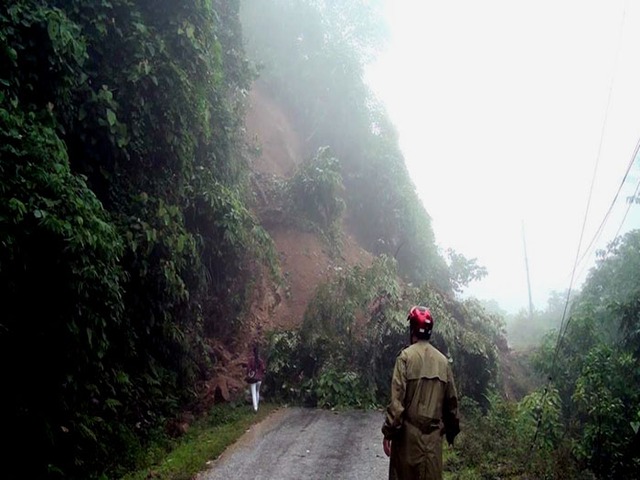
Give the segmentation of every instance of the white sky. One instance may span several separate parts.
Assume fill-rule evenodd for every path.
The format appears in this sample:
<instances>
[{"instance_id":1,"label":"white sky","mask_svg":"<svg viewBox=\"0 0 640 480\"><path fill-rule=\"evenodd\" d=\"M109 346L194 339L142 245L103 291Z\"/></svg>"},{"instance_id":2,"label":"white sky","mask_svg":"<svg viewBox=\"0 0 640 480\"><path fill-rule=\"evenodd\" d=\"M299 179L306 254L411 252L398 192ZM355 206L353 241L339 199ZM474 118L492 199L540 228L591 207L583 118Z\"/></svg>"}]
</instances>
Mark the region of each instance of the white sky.
<instances>
[{"instance_id":1,"label":"white sky","mask_svg":"<svg viewBox=\"0 0 640 480\"><path fill-rule=\"evenodd\" d=\"M450 247L488 268L489 277L470 286L469 293L480 298L497 300L503 309L512 312L529 307L522 239L524 221L534 306L544 308L551 290L565 291L569 286L603 128L602 147L582 248L586 249L612 202L640 135L640 2L633 0L439 0L387 0L386 12L391 31L391 43L367 73L367 81L386 106L400 136L400 142L409 171L431 216L437 242L443 249ZM640 167L637 161L596 246L601 249L615 236L627 207L624 199L633 192L640 177ZM627 218L621 231L640 227L640 207L634 207ZM591 254L580 264L574 288L578 288L595 259ZM611 100L606 124L605 114L611 85Z\"/></svg>"}]
</instances>

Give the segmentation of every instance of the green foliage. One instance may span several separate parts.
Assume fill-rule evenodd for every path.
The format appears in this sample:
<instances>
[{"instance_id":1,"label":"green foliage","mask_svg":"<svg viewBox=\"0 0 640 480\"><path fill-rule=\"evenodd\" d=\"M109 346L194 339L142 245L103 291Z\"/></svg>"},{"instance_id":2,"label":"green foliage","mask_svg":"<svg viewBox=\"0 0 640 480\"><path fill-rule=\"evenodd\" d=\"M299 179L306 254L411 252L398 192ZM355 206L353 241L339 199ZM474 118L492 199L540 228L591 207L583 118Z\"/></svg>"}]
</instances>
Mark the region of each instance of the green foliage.
<instances>
[{"instance_id":1,"label":"green foliage","mask_svg":"<svg viewBox=\"0 0 640 480\"><path fill-rule=\"evenodd\" d=\"M205 318L204 328L208 335L226 338L239 326L233 321L242 317L246 306L245 300L255 277L257 267L251 264L260 262L268 266L273 277L277 277L279 272L272 240L245 205L238 189L232 189L212 179L208 187L196 193L193 205L185 212L187 229L197 232L195 238L208 294L201 300Z\"/></svg>"},{"instance_id":2,"label":"green foliage","mask_svg":"<svg viewBox=\"0 0 640 480\"><path fill-rule=\"evenodd\" d=\"M299 331L284 331L282 332L270 332L269 337L269 345L268 362L269 374L265 379L265 388L277 399L284 402L299 401L304 398L302 385L304 378L304 374L308 364L308 352L302 346Z\"/></svg>"},{"instance_id":3,"label":"green foliage","mask_svg":"<svg viewBox=\"0 0 640 480\"><path fill-rule=\"evenodd\" d=\"M121 326L123 313L122 301L124 276L119 264L123 251L123 246L109 217L83 179L71 173L64 145L49 125L32 113L26 114L4 103L0 107L0 218L1 231L0 276L6 307L0 326L0 366L5 387L0 406L8 415L6 430L13 438L9 458L19 458L25 452L40 451L40 461L53 462L53 444L77 443L89 456L103 455L106 448L97 439L111 429L103 422L121 410L117 397L126 394L126 388L119 384L117 366L110 363L111 334ZM91 460L78 457L77 461Z\"/></svg>"},{"instance_id":4,"label":"green foliage","mask_svg":"<svg viewBox=\"0 0 640 480\"><path fill-rule=\"evenodd\" d=\"M433 342L442 351L452 357L456 382L460 391L480 402L485 402L486 393L497 386L499 366L497 344L505 344L502 324L499 318L486 313L480 305L472 301L461 303L425 285L421 290L401 285L397 279L396 261L384 256L376 259L370 268L357 267L343 272L331 281L319 286L305 313L304 322L299 332L285 332L275 335L271 341L269 389L287 401L303 401L314 405L359 407L387 402L394 360L401 350L408 345L407 305L420 304L429 305L436 321Z\"/></svg>"},{"instance_id":5,"label":"green foliage","mask_svg":"<svg viewBox=\"0 0 640 480\"><path fill-rule=\"evenodd\" d=\"M549 445L532 449L533 436L536 424L532 419L532 412L541 407L548 412L545 422L550 421L550 426L555 423L554 419L558 412L553 401L547 406L541 405L542 392L536 392L520 405L503 399L497 393L490 393L487 397L488 408L484 414L478 404L469 398L463 397L460 406L462 417L461 433L456 439L454 454L447 463L448 479L465 479L469 478L488 479L500 478L505 479L539 478L544 479L578 479L585 480L594 478L589 472L582 471L568 449L564 448L553 448Z\"/></svg>"},{"instance_id":6,"label":"green foliage","mask_svg":"<svg viewBox=\"0 0 640 480\"><path fill-rule=\"evenodd\" d=\"M550 451L557 446L563 432L563 426L561 420L561 400L558 391L551 387L544 390L538 390L526 396L519 404L519 426L522 432L531 439L531 443L537 445L541 445L545 451Z\"/></svg>"},{"instance_id":7,"label":"green foliage","mask_svg":"<svg viewBox=\"0 0 640 480\"><path fill-rule=\"evenodd\" d=\"M358 372L339 370L331 365L325 365L316 378L311 379L307 386L315 395L317 399L317 407L324 408L343 407L347 406L351 407L362 408L376 405L374 394L368 387L364 379L360 376Z\"/></svg>"},{"instance_id":8,"label":"green foliage","mask_svg":"<svg viewBox=\"0 0 640 480\"><path fill-rule=\"evenodd\" d=\"M488 275L488 273L485 267L483 267L477 264L477 259L466 259L463 255L456 252L452 249L448 249L447 253L449 260L449 269L451 280L453 290L459 293L472 281L480 280Z\"/></svg>"},{"instance_id":9,"label":"green foliage","mask_svg":"<svg viewBox=\"0 0 640 480\"><path fill-rule=\"evenodd\" d=\"M400 320L399 305L401 290L397 282L395 262L385 257L380 257L367 270L359 267L343 272L333 281L320 286L306 312L303 324L299 332L286 332L275 334L270 342L269 368L270 374L266 379L268 388L276 395L286 400L333 407L355 406L364 407L374 404L386 396L390 380L391 361L398 352L401 338L406 338ZM391 336L396 343L388 342Z\"/></svg>"},{"instance_id":10,"label":"green foliage","mask_svg":"<svg viewBox=\"0 0 640 480\"><path fill-rule=\"evenodd\" d=\"M412 299L412 304L421 304L429 306L436 323L432 337L432 343L453 361L457 389L463 394L487 407L485 394L490 390L498 388L500 364L499 359L499 348L506 349L504 323L501 317L487 312L478 301L471 299L460 302L442 293L426 283Z\"/></svg>"},{"instance_id":11,"label":"green foliage","mask_svg":"<svg viewBox=\"0 0 640 480\"><path fill-rule=\"evenodd\" d=\"M600 478L632 478L636 475L640 460L637 452L638 436L632 425L637 414L640 386L640 361L638 346L634 332L637 325L637 309L640 287L637 270L640 265L640 232L634 231L613 243L589 275L581 292L574 301L563 332L549 336L537 353L536 364L539 370L550 377L558 391L563 407L561 420L567 433L567 440L574 455Z\"/></svg>"},{"instance_id":12,"label":"green foliage","mask_svg":"<svg viewBox=\"0 0 640 480\"><path fill-rule=\"evenodd\" d=\"M632 460L631 446L637 433L633 431L630 420L634 418L640 399L640 394L637 388L631 387L640 385L640 363L627 352L614 352L610 346L600 345L590 351L583 366L581 374L576 383L573 399L577 415L584 421L584 427L576 445L576 455L587 462L599 476L611 476L619 478L628 478L637 468L639 459Z\"/></svg>"},{"instance_id":13,"label":"green foliage","mask_svg":"<svg viewBox=\"0 0 640 480\"><path fill-rule=\"evenodd\" d=\"M367 269L356 268L345 272L333 281L319 287L314 298L308 306L302 327L302 338L314 356L314 373L323 371L328 364L332 368L359 372L361 391L357 394L362 398L374 398L380 402L386 397L390 379L390 366L388 361L398 353L405 337L400 326L402 290L397 282L396 263L387 257L380 257Z\"/></svg>"},{"instance_id":14,"label":"green foliage","mask_svg":"<svg viewBox=\"0 0 640 480\"><path fill-rule=\"evenodd\" d=\"M593 314L597 321L603 322L606 333L614 341L618 341L627 349L633 353L636 358L640 357L640 280L636 277L640 267L640 231L635 230L613 241L604 252L599 252L599 259L596 268L591 271L582 293L582 304L598 305Z\"/></svg>"},{"instance_id":15,"label":"green foliage","mask_svg":"<svg viewBox=\"0 0 640 480\"><path fill-rule=\"evenodd\" d=\"M204 334L233 331L249 288L256 257L276 271L269 237L245 207L246 166L240 154L244 99L251 78L241 42L237 3L219 0L185 3L120 0L62 1L10 0L0 6L0 243L0 284L7 297L6 314L0 322L1 372L5 381L1 408L11 420L5 432L14 440L7 471L25 455L39 454L19 467L25 477L91 478L117 474L123 463L132 462L151 434L182 404L192 401L195 385L208 366Z\"/></svg>"},{"instance_id":16,"label":"green foliage","mask_svg":"<svg viewBox=\"0 0 640 480\"><path fill-rule=\"evenodd\" d=\"M376 255L381 254L396 258L401 276L418 283L428 280L445 290L450 289L447 265L436 249L431 223L407 171L395 131L386 113L364 82L364 66L384 42L386 31L382 17L382 3L353 1L337 2L266 0L259 2L244 1L241 12L248 54L261 67L260 82L271 94L285 103L295 117L297 127L304 137L307 154L328 145L335 156L340 159L348 217L361 244Z\"/></svg>"},{"instance_id":17,"label":"green foliage","mask_svg":"<svg viewBox=\"0 0 640 480\"><path fill-rule=\"evenodd\" d=\"M316 155L302 165L289 182L288 186L292 210L306 218L322 232L335 241L340 231L340 221L345 208L344 202L340 195L343 188L339 160L333 156L328 148L320 148Z\"/></svg>"}]
</instances>

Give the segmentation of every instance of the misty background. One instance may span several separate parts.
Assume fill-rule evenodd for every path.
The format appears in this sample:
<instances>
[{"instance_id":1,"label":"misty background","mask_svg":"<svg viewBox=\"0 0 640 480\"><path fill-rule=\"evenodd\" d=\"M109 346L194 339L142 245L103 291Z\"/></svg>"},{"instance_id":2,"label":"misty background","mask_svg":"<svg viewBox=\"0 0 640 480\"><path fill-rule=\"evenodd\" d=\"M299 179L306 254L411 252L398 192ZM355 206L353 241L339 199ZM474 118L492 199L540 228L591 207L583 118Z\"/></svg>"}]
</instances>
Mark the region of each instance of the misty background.
<instances>
[{"instance_id":1,"label":"misty background","mask_svg":"<svg viewBox=\"0 0 640 480\"><path fill-rule=\"evenodd\" d=\"M487 1L417 2L388 0L382 4L389 37L379 57L367 67L366 80L384 104L399 133L399 141L411 176L431 217L436 240L442 249L452 248L488 268L487 278L471 284L465 293L496 302L510 314L529 307L523 241L526 237L533 306L544 310L551 293L568 290L583 226L586 219L574 284L578 288L594 263L596 251L605 248L614 237L640 225L640 213L625 201L637 190L639 178L637 162L629 169L640 130L640 64L640 4L626 1ZM628 177L615 197L628 169Z\"/></svg>"}]
</instances>

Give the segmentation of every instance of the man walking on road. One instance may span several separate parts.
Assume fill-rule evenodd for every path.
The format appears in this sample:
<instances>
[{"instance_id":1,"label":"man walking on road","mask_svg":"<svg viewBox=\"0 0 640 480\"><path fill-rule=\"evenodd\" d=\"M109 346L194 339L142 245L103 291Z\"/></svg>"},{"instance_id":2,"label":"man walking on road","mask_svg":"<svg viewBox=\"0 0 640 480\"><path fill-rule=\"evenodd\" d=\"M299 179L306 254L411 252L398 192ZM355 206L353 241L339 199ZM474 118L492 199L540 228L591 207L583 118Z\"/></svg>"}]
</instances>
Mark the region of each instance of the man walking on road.
<instances>
[{"instance_id":1,"label":"man walking on road","mask_svg":"<svg viewBox=\"0 0 640 480\"><path fill-rule=\"evenodd\" d=\"M402 351L396 359L391 386L391 401L387 408L385 421L382 430L384 436L383 447L385 453L390 459L389 480L441 480L443 475L442 456L442 436L446 436L448 443L452 445L455 437L460 431L457 404L457 394L451 368L446 357L429 343L434 322L429 310L421 306L414 306L409 313L411 345Z\"/></svg>"}]
</instances>

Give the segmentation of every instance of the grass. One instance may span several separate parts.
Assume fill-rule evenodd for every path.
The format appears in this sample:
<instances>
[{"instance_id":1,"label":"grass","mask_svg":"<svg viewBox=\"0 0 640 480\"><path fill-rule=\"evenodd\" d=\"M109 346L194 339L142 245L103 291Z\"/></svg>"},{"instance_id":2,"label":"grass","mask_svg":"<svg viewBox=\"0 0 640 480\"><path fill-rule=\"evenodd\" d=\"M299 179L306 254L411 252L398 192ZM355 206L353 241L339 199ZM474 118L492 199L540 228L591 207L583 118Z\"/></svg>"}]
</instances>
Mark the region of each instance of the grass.
<instances>
[{"instance_id":1,"label":"grass","mask_svg":"<svg viewBox=\"0 0 640 480\"><path fill-rule=\"evenodd\" d=\"M478 474L474 468L461 467L462 460L456 449L449 446L446 441L443 441L443 455L444 471L443 480L481 480L482 476Z\"/></svg>"},{"instance_id":2,"label":"grass","mask_svg":"<svg viewBox=\"0 0 640 480\"><path fill-rule=\"evenodd\" d=\"M238 405L226 404L213 407L208 416L197 421L191 427L187 433L176 441L170 449L160 449L156 446L151 448L150 457L155 459L152 464L140 470L125 475L121 480L144 480L150 478L162 480L189 480L197 473L206 469L208 462L218 457L227 447L235 442L252 425L262 420L279 407L277 405L265 403L260 405L259 413L254 413L251 407L244 404Z\"/></svg>"}]
</instances>

